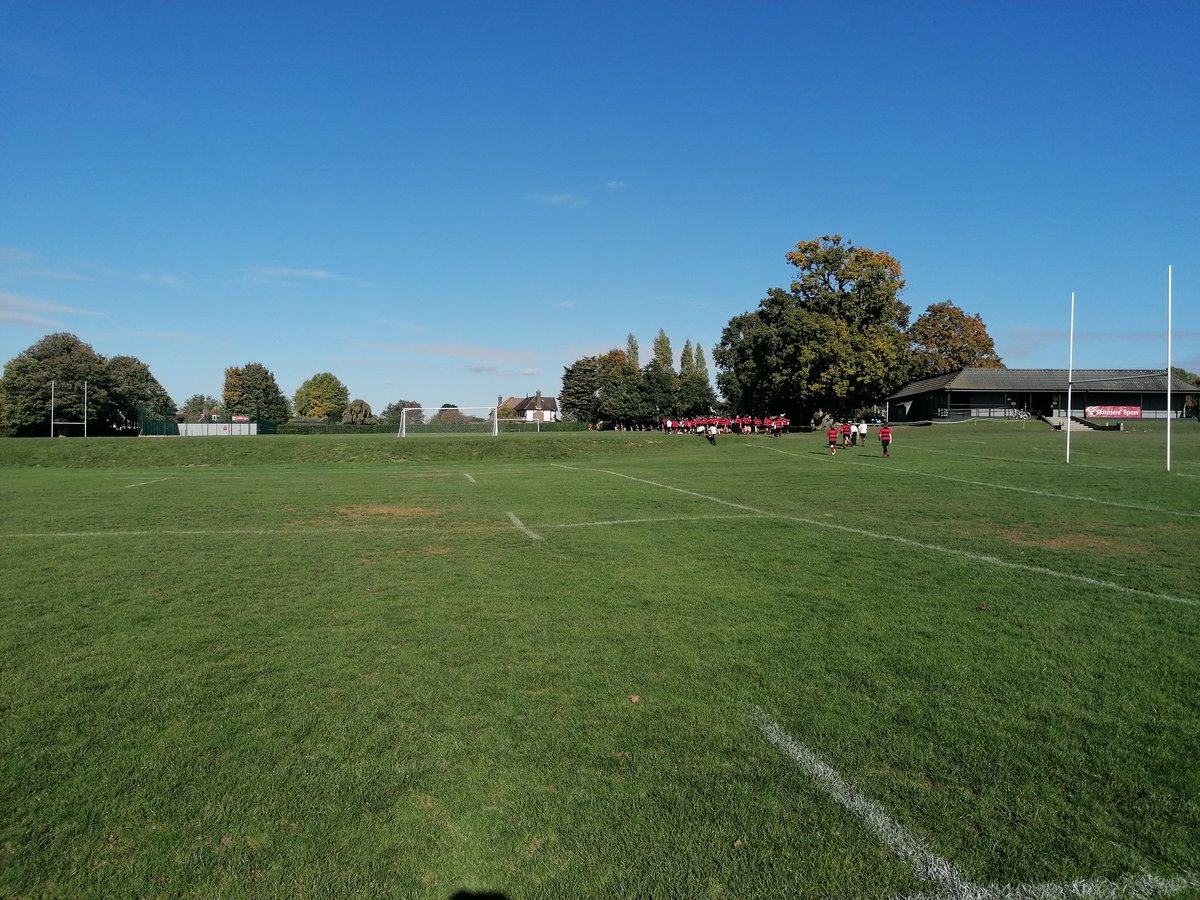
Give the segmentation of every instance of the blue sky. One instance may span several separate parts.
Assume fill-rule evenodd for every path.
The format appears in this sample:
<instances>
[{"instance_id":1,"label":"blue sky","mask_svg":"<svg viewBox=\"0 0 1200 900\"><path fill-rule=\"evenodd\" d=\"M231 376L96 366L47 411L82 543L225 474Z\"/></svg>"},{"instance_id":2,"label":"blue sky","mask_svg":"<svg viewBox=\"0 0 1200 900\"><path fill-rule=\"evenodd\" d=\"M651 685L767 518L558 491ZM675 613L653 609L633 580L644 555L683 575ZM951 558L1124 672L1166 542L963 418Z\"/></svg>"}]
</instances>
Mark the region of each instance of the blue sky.
<instances>
[{"instance_id":1,"label":"blue sky","mask_svg":"<svg viewBox=\"0 0 1200 900\"><path fill-rule=\"evenodd\" d=\"M178 403L197 393L220 395L226 366L262 361L289 396L312 374L330 370L376 410L397 399L476 406L502 396L557 392L564 365L638 337L645 360L661 327L678 353L687 338L711 351L728 321L792 278L784 255L798 241L833 233L900 259L914 316L946 298L982 317L1010 367L1066 367L1070 292L1077 292L1076 367L1162 367L1166 357L1167 265L1174 266L1174 362L1200 372L1200 3L1192 2L905 2L842 4L743 2L177 2L0 0L0 363L52 332L69 330L104 354L140 357Z\"/></svg>"}]
</instances>

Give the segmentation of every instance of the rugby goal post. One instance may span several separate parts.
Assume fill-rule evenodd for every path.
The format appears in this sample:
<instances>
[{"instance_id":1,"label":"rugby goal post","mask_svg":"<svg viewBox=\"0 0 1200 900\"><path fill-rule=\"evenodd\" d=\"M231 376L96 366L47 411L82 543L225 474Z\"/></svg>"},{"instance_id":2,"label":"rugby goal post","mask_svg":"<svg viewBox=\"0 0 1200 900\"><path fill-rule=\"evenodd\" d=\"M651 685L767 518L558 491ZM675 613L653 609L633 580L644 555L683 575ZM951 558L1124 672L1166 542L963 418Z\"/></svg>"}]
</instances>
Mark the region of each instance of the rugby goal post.
<instances>
[{"instance_id":1,"label":"rugby goal post","mask_svg":"<svg viewBox=\"0 0 1200 900\"><path fill-rule=\"evenodd\" d=\"M401 420L397 435L402 438L414 433L473 434L490 434L496 437L499 433L498 407L494 406L474 407L447 407L429 408L407 407L401 410Z\"/></svg>"}]
</instances>

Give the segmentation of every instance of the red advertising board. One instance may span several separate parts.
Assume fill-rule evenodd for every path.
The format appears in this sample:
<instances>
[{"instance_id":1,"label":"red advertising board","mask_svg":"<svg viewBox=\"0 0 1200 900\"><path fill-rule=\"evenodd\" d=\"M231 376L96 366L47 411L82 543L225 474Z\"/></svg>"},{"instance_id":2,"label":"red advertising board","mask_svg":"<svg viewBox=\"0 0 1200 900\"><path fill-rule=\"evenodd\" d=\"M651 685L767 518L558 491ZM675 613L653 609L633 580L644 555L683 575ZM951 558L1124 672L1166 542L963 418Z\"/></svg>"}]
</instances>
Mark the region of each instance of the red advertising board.
<instances>
[{"instance_id":1,"label":"red advertising board","mask_svg":"<svg viewBox=\"0 0 1200 900\"><path fill-rule=\"evenodd\" d=\"M231 422L249 422L251 417L248 415L231 415Z\"/></svg>"},{"instance_id":2,"label":"red advertising board","mask_svg":"<svg viewBox=\"0 0 1200 900\"><path fill-rule=\"evenodd\" d=\"M1089 406L1084 409L1086 418L1109 419L1141 419L1141 406Z\"/></svg>"}]
</instances>

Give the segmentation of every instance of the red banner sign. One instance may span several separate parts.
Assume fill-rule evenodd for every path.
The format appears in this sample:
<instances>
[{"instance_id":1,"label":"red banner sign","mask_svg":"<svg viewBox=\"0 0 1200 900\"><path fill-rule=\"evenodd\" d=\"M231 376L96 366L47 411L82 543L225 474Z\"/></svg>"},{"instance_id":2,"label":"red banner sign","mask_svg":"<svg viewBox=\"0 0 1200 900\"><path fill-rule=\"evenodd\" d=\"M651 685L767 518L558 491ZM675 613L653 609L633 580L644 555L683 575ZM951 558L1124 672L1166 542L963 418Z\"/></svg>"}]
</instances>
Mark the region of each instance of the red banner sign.
<instances>
[{"instance_id":1,"label":"red banner sign","mask_svg":"<svg viewBox=\"0 0 1200 900\"><path fill-rule=\"evenodd\" d=\"M251 417L248 415L231 415L231 422L249 422Z\"/></svg>"},{"instance_id":2,"label":"red banner sign","mask_svg":"<svg viewBox=\"0 0 1200 900\"><path fill-rule=\"evenodd\" d=\"M1087 418L1108 419L1141 419L1141 406L1087 406L1084 413Z\"/></svg>"}]
</instances>

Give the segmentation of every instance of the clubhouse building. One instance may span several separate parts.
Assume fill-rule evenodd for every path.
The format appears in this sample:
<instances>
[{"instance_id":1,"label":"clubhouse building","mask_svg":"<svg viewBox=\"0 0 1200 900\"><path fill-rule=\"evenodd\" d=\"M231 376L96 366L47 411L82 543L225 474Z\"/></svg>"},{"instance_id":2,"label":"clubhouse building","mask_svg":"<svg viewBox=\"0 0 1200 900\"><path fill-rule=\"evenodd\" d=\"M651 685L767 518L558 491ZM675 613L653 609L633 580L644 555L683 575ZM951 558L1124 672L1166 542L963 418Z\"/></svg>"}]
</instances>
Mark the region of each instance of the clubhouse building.
<instances>
[{"instance_id":1,"label":"clubhouse building","mask_svg":"<svg viewBox=\"0 0 1200 900\"><path fill-rule=\"evenodd\" d=\"M1186 397L1200 395L1200 388L1172 374L1169 413L1167 405L1167 380L1164 370L1074 370L1069 377L1067 369L1017 369L967 368L912 382L887 398L887 417L891 422L943 421L979 417L983 418L1066 417L1100 420L1181 417ZM1066 409L1070 387L1071 411Z\"/></svg>"}]
</instances>

